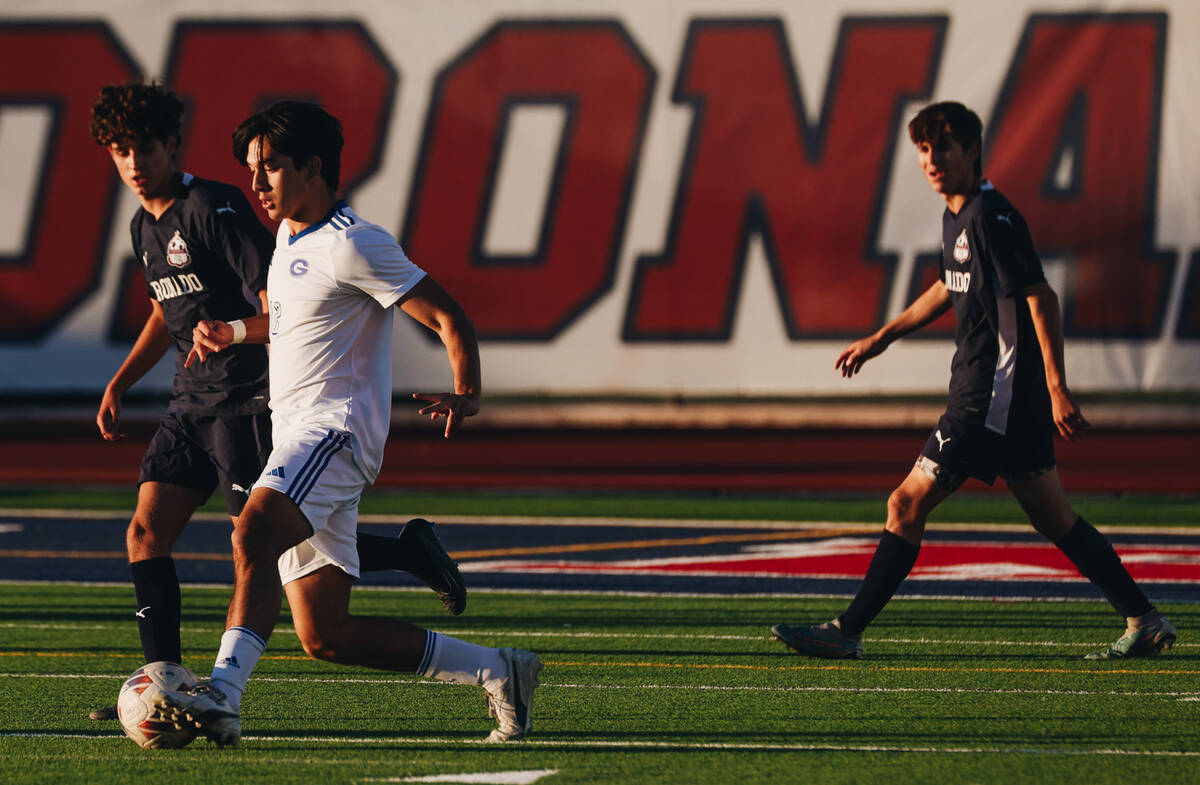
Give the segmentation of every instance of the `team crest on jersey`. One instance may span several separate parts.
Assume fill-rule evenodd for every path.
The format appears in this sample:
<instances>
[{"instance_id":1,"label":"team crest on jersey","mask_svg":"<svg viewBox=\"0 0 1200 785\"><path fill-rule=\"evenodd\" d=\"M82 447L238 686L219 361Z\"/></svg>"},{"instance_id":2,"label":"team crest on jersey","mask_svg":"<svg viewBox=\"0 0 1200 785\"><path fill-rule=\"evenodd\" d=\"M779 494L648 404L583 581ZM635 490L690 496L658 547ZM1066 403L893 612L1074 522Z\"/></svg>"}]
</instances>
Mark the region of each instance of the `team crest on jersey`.
<instances>
[{"instance_id":1,"label":"team crest on jersey","mask_svg":"<svg viewBox=\"0 0 1200 785\"><path fill-rule=\"evenodd\" d=\"M191 262L190 254L187 246L178 229L168 243L166 255L168 263L172 266L178 268L182 268L188 266Z\"/></svg>"},{"instance_id":2,"label":"team crest on jersey","mask_svg":"<svg viewBox=\"0 0 1200 785\"><path fill-rule=\"evenodd\" d=\"M965 227L956 239L952 254L955 261L961 264L968 262L971 256L966 230Z\"/></svg>"}]
</instances>

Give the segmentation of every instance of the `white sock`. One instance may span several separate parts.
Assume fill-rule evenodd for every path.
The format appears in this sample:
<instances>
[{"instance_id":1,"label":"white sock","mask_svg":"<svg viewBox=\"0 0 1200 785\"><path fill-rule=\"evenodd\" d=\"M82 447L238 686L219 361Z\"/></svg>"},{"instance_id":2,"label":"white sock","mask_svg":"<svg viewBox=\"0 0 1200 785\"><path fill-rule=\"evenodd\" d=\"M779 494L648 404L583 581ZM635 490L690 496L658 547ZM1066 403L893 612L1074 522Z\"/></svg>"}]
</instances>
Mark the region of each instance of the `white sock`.
<instances>
[{"instance_id":1,"label":"white sock","mask_svg":"<svg viewBox=\"0 0 1200 785\"><path fill-rule=\"evenodd\" d=\"M497 692L508 673L507 663L499 656L499 650L470 643L445 635L429 631L427 635L425 650L416 672L421 675L441 681L459 684L481 685L489 692Z\"/></svg>"},{"instance_id":2,"label":"white sock","mask_svg":"<svg viewBox=\"0 0 1200 785\"><path fill-rule=\"evenodd\" d=\"M226 630L222 637L220 646L212 672L211 679L215 686L226 694L235 709L239 707L241 698L248 680L266 646L266 642L256 633L245 627L233 627Z\"/></svg>"}]
</instances>

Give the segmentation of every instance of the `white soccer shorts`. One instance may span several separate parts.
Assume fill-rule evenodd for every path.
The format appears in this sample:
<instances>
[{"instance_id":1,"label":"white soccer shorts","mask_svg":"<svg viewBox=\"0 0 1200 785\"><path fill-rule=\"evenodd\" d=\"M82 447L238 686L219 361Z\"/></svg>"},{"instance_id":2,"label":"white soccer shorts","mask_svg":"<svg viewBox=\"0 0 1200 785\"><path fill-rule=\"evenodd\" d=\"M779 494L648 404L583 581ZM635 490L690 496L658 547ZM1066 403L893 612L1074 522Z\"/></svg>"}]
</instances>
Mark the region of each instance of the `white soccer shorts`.
<instances>
[{"instance_id":1,"label":"white soccer shorts","mask_svg":"<svg viewBox=\"0 0 1200 785\"><path fill-rule=\"evenodd\" d=\"M356 536L359 500L368 481L356 464L350 442L352 435L343 431L322 429L287 434L282 442L276 444L255 487L265 487L284 493L296 504L315 532L310 538L284 552L278 560L281 582L286 585L331 563L355 579L360 575Z\"/></svg>"}]
</instances>

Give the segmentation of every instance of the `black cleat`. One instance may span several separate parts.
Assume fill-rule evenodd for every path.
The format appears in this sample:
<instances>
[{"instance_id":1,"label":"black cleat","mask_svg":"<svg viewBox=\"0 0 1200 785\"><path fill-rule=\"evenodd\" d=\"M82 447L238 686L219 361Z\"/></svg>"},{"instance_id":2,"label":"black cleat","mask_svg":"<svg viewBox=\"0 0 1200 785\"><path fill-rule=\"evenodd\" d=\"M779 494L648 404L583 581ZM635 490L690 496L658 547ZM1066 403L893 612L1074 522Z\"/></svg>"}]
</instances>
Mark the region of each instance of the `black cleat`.
<instances>
[{"instance_id":1,"label":"black cleat","mask_svg":"<svg viewBox=\"0 0 1200 785\"><path fill-rule=\"evenodd\" d=\"M89 713L89 719L99 721L119 719L117 707L114 705L99 708Z\"/></svg>"},{"instance_id":2,"label":"black cleat","mask_svg":"<svg viewBox=\"0 0 1200 785\"><path fill-rule=\"evenodd\" d=\"M465 584L457 565L446 552L433 530L434 523L420 518L414 518L406 523L398 537L403 546L402 562L397 568L411 574L434 590L448 612L453 615L460 615L465 610L467 594Z\"/></svg>"},{"instance_id":3,"label":"black cleat","mask_svg":"<svg viewBox=\"0 0 1200 785\"><path fill-rule=\"evenodd\" d=\"M861 640L848 637L834 621L823 624L804 627L782 623L772 627L771 631L775 638L799 654L811 657L834 659L861 659L863 653Z\"/></svg>"}]
</instances>

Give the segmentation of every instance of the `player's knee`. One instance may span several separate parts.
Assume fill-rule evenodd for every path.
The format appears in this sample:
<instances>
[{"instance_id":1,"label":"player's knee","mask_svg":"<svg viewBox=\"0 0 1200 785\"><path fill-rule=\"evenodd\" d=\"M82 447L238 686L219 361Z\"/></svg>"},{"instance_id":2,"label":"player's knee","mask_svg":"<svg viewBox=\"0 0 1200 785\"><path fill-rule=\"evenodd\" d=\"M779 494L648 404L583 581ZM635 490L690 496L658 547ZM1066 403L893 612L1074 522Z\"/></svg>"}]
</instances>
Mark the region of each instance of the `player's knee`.
<instances>
[{"instance_id":1,"label":"player's knee","mask_svg":"<svg viewBox=\"0 0 1200 785\"><path fill-rule=\"evenodd\" d=\"M912 497L900 489L896 489L890 495L887 501L887 511L889 520L895 520L902 521L911 518L915 506L915 502Z\"/></svg>"},{"instance_id":2,"label":"player's knee","mask_svg":"<svg viewBox=\"0 0 1200 785\"><path fill-rule=\"evenodd\" d=\"M1030 521L1036 531L1052 542L1057 542L1069 532L1079 516L1072 510L1064 511L1048 510L1030 515Z\"/></svg>"},{"instance_id":3,"label":"player's knee","mask_svg":"<svg viewBox=\"0 0 1200 785\"><path fill-rule=\"evenodd\" d=\"M251 562L277 559L279 554L272 544L273 539L271 529L259 521L244 518L240 519L231 536L231 542L236 559Z\"/></svg>"},{"instance_id":4,"label":"player's knee","mask_svg":"<svg viewBox=\"0 0 1200 785\"><path fill-rule=\"evenodd\" d=\"M319 625L317 626L307 626L297 631L298 638L305 652L315 659L331 662L339 662L343 648L340 634L330 625Z\"/></svg>"},{"instance_id":5,"label":"player's knee","mask_svg":"<svg viewBox=\"0 0 1200 785\"><path fill-rule=\"evenodd\" d=\"M889 496L887 504L888 522L888 528L895 530L897 534L905 535L922 528L924 522L919 513L919 507L918 500L902 489L898 488Z\"/></svg>"},{"instance_id":6,"label":"player's knee","mask_svg":"<svg viewBox=\"0 0 1200 785\"><path fill-rule=\"evenodd\" d=\"M302 647L307 654L315 659L330 662L337 662L337 647L326 639L315 637L305 637L301 639Z\"/></svg>"},{"instance_id":7,"label":"player's knee","mask_svg":"<svg viewBox=\"0 0 1200 785\"><path fill-rule=\"evenodd\" d=\"M134 516L127 529L126 536L127 551L131 562L141 561L163 555L169 554L170 544L166 545L166 553L161 553L163 548L158 535L148 519L140 516Z\"/></svg>"}]
</instances>

